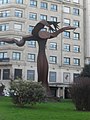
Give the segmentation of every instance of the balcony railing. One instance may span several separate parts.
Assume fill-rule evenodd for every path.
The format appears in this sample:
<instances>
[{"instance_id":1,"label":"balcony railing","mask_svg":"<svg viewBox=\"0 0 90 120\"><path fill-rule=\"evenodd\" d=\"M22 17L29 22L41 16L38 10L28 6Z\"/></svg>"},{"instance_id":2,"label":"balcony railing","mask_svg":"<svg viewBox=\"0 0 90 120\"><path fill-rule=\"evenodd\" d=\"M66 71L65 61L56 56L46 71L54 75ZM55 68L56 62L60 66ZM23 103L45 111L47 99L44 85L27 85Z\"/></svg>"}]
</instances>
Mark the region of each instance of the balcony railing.
<instances>
[{"instance_id":1,"label":"balcony railing","mask_svg":"<svg viewBox=\"0 0 90 120\"><path fill-rule=\"evenodd\" d=\"M0 62L9 62L10 60L10 58L0 58Z\"/></svg>"}]
</instances>

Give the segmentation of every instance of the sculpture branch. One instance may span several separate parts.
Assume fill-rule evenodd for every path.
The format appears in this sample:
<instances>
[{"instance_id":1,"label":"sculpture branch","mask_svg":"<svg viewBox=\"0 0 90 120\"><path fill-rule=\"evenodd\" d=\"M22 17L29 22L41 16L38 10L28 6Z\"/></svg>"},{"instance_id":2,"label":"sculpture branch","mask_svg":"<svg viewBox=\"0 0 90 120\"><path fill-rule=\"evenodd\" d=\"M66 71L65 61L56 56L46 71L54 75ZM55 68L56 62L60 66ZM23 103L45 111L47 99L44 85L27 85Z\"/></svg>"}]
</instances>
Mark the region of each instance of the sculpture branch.
<instances>
[{"instance_id":1,"label":"sculpture branch","mask_svg":"<svg viewBox=\"0 0 90 120\"><path fill-rule=\"evenodd\" d=\"M17 43L16 44L17 46L22 47L25 43L27 41L36 40L34 36L30 35L26 35L25 37L24 35L20 41L14 38L0 38L0 42L5 42L11 44Z\"/></svg>"},{"instance_id":2,"label":"sculpture branch","mask_svg":"<svg viewBox=\"0 0 90 120\"><path fill-rule=\"evenodd\" d=\"M58 35L66 30L75 30L76 28L77 27L66 26L68 27L64 27L56 31L57 32L50 33L50 39L58 36Z\"/></svg>"}]
</instances>

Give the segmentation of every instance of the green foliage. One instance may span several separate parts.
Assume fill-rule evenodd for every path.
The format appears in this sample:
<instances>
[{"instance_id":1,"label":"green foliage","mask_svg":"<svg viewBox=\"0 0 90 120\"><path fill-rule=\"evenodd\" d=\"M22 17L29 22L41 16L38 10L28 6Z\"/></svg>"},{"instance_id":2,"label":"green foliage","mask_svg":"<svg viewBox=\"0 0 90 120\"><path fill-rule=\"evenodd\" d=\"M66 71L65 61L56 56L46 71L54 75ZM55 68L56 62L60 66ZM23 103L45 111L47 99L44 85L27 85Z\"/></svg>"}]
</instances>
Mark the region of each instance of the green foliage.
<instances>
[{"instance_id":1,"label":"green foliage","mask_svg":"<svg viewBox=\"0 0 90 120\"><path fill-rule=\"evenodd\" d=\"M90 78L86 77L80 77L76 79L76 82L71 85L70 90L71 96L73 101L75 105L77 110L79 110L84 111L82 110L86 111L90 111Z\"/></svg>"},{"instance_id":2,"label":"green foliage","mask_svg":"<svg viewBox=\"0 0 90 120\"><path fill-rule=\"evenodd\" d=\"M90 111L90 63L89 65L85 65L85 68L84 66L83 70L78 78L75 79L75 83L72 84L70 88L70 91L72 99L75 105L77 110L79 110Z\"/></svg>"},{"instance_id":3,"label":"green foliage","mask_svg":"<svg viewBox=\"0 0 90 120\"><path fill-rule=\"evenodd\" d=\"M0 96L3 96L3 91L5 87L1 82L0 89Z\"/></svg>"},{"instance_id":4,"label":"green foliage","mask_svg":"<svg viewBox=\"0 0 90 120\"><path fill-rule=\"evenodd\" d=\"M90 77L90 63L89 65L85 65L85 67L84 67L82 72L81 72L80 76L85 77Z\"/></svg>"},{"instance_id":5,"label":"green foliage","mask_svg":"<svg viewBox=\"0 0 90 120\"><path fill-rule=\"evenodd\" d=\"M32 105L38 102L44 102L46 97L45 91L41 84L41 83L34 82L30 82L19 80L20 81L15 82L17 81L13 81L12 80L11 85L10 93L14 103L15 104L22 106L24 106L26 104L31 104Z\"/></svg>"}]
</instances>

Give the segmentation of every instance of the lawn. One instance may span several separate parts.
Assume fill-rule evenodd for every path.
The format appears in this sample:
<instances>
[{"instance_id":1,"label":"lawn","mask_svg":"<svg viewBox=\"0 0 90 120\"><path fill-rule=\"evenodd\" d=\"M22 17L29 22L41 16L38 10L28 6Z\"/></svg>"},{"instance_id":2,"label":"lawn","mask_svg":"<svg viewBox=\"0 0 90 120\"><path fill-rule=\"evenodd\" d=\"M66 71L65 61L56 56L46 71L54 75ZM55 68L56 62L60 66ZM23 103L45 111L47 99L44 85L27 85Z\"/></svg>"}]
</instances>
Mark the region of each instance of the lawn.
<instances>
[{"instance_id":1,"label":"lawn","mask_svg":"<svg viewBox=\"0 0 90 120\"><path fill-rule=\"evenodd\" d=\"M0 97L0 120L89 120L90 118L90 112L84 112L76 111L74 106L72 102L70 101L62 101L58 103L53 103L55 102L49 103L44 103L38 104L32 107L28 107L20 108L12 104L11 100L10 99L10 98L5 97L7 98Z\"/></svg>"}]
</instances>

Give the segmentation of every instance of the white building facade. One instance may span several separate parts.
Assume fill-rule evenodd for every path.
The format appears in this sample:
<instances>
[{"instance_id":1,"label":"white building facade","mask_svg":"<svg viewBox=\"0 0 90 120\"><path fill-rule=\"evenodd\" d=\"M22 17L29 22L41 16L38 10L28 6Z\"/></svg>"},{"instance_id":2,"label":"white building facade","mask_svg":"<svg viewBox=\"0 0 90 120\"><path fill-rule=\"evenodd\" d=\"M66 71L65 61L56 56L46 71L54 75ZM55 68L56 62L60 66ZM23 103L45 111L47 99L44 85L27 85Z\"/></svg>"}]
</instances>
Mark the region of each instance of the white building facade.
<instances>
[{"instance_id":1,"label":"white building facade","mask_svg":"<svg viewBox=\"0 0 90 120\"><path fill-rule=\"evenodd\" d=\"M52 92L54 96L66 98L68 98L68 90L69 84L73 82L74 78L79 74L84 66L85 55L84 48L85 44L84 43L84 11L83 0L0 0L0 37L4 37L15 38L19 40L22 36L30 34L34 26L40 21L44 19L44 20L53 21L60 21L60 25L59 23L60 28L64 27L65 26L75 26L77 29L74 31L65 31L56 38L49 40L48 41L46 45L46 52L47 58L49 65L48 81ZM0 83L6 84L5 85L7 89L9 87L10 79L14 80L18 78L22 78L24 80L33 81L37 81L38 76L37 73L37 61L38 47L37 42L36 42L32 40L27 42L26 43L23 47L19 47L14 44L9 44L2 42L0 42Z\"/></svg>"},{"instance_id":2,"label":"white building facade","mask_svg":"<svg viewBox=\"0 0 90 120\"><path fill-rule=\"evenodd\" d=\"M85 0L87 1L84 1L84 21L85 25L84 23L85 31L84 29L85 33L85 64L90 64L90 51L89 53L90 49L90 1L89 0Z\"/></svg>"}]
</instances>

